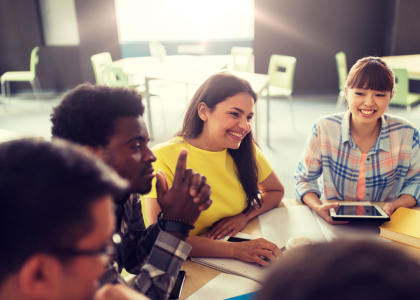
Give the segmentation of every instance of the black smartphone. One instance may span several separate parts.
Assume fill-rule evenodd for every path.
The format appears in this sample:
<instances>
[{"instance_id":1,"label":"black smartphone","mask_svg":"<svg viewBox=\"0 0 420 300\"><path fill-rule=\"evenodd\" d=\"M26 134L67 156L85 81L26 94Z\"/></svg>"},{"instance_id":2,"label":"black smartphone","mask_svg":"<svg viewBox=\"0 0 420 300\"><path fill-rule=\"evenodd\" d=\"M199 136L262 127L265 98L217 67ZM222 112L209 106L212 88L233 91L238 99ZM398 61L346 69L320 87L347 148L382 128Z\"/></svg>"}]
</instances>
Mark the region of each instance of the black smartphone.
<instances>
[{"instance_id":1,"label":"black smartphone","mask_svg":"<svg viewBox=\"0 0 420 300\"><path fill-rule=\"evenodd\" d=\"M179 271L178 275L172 290L169 296L169 300L170 299L176 300L180 298L181 293L182 289L185 279L185 271L181 271L183 270Z\"/></svg>"},{"instance_id":2,"label":"black smartphone","mask_svg":"<svg viewBox=\"0 0 420 300\"><path fill-rule=\"evenodd\" d=\"M251 241L248 239L233 237L229 237L227 241L232 242L238 242Z\"/></svg>"}]
</instances>

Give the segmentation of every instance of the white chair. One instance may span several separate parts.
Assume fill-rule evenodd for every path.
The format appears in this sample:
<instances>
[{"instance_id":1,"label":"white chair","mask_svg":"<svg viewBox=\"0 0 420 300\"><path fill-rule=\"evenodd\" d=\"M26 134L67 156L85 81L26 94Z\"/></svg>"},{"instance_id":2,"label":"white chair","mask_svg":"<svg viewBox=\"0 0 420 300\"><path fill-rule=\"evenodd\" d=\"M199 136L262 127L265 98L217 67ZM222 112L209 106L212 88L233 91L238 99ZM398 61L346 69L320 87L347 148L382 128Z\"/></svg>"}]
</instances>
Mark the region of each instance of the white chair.
<instances>
[{"instance_id":1,"label":"white chair","mask_svg":"<svg viewBox=\"0 0 420 300\"><path fill-rule=\"evenodd\" d=\"M347 68L346 57L345 53L341 51L335 55L337 67L338 74L339 88L340 92L337 101L336 111L340 111L341 107L345 102L345 93L344 88L346 83L347 77Z\"/></svg>"},{"instance_id":2,"label":"white chair","mask_svg":"<svg viewBox=\"0 0 420 300\"><path fill-rule=\"evenodd\" d=\"M231 52L232 57L233 55L233 70L237 71L248 72L254 73L254 60L253 49L249 47L232 47Z\"/></svg>"},{"instance_id":3,"label":"white chair","mask_svg":"<svg viewBox=\"0 0 420 300\"><path fill-rule=\"evenodd\" d=\"M11 81L15 82L18 81L25 82L30 82L36 99L40 99L39 92L43 92L37 76L37 67L39 60L38 51L39 53L39 47L35 47L31 52L30 65L30 71L15 71L5 72L0 78L2 89L2 96L4 99L10 95L11 95L10 84Z\"/></svg>"},{"instance_id":4,"label":"white chair","mask_svg":"<svg viewBox=\"0 0 420 300\"><path fill-rule=\"evenodd\" d=\"M287 98L289 102L291 112L292 126L295 127L294 123L293 102L292 94L294 77L296 62L296 58L294 57L282 55L271 55L268 71L268 75L271 77L269 85L266 90L261 93L261 96L267 98L267 144L270 148L270 144L269 140L270 136L269 132L270 112L270 99L277 98Z\"/></svg>"},{"instance_id":5,"label":"white chair","mask_svg":"<svg viewBox=\"0 0 420 300\"><path fill-rule=\"evenodd\" d=\"M156 57L159 61L163 61L164 59L167 55L166 49L165 49L164 45L157 41L152 41L150 42L149 43L149 47L151 56Z\"/></svg>"}]
</instances>

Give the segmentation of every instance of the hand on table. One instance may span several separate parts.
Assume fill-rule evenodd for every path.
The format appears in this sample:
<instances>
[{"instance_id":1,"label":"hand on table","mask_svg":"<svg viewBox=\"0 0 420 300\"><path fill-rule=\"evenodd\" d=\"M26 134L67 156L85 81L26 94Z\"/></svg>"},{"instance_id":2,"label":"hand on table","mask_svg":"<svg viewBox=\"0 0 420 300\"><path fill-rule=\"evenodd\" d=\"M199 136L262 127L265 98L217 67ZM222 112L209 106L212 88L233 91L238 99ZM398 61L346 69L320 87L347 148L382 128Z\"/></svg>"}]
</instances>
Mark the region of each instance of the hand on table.
<instances>
[{"instance_id":1,"label":"hand on table","mask_svg":"<svg viewBox=\"0 0 420 300\"><path fill-rule=\"evenodd\" d=\"M210 186L206 182L206 177L192 171L192 169L186 169L187 154L189 153L184 148L179 155L174 177L173 184L169 189L164 173L159 170L156 175L156 179L157 201L160 206L164 216L166 217L178 219L194 224L202 211L208 209L212 202L210 198L211 192Z\"/></svg>"},{"instance_id":2,"label":"hand on table","mask_svg":"<svg viewBox=\"0 0 420 300\"><path fill-rule=\"evenodd\" d=\"M268 266L270 262L264 261L260 256L265 257L273 261L278 257L282 256L281 250L274 244L262 238L243 242L234 243L230 243L230 246L233 247L233 258L235 258L247 262L254 262L259 264L263 266Z\"/></svg>"},{"instance_id":3,"label":"hand on table","mask_svg":"<svg viewBox=\"0 0 420 300\"><path fill-rule=\"evenodd\" d=\"M214 223L207 236L212 239L221 239L227 235L234 236L240 231L247 225L246 215L243 213L230 217L226 217L215 223Z\"/></svg>"},{"instance_id":4,"label":"hand on table","mask_svg":"<svg viewBox=\"0 0 420 300\"><path fill-rule=\"evenodd\" d=\"M111 284L107 284L101 288L97 291L94 297L94 300L145 300L150 299L142 294L141 294L134 290L129 287L122 284L113 285Z\"/></svg>"},{"instance_id":5,"label":"hand on table","mask_svg":"<svg viewBox=\"0 0 420 300\"><path fill-rule=\"evenodd\" d=\"M334 203L330 204L323 204L318 206L315 210L315 212L329 223L329 224L336 225L346 224L350 222L347 221L333 221L330 215L329 209L330 210L331 208L335 208L339 206L339 204L337 203Z\"/></svg>"},{"instance_id":6,"label":"hand on table","mask_svg":"<svg viewBox=\"0 0 420 300\"><path fill-rule=\"evenodd\" d=\"M385 213L389 216L394 212L396 208L394 204L391 202L389 202L384 205L382 209L383 209Z\"/></svg>"}]
</instances>

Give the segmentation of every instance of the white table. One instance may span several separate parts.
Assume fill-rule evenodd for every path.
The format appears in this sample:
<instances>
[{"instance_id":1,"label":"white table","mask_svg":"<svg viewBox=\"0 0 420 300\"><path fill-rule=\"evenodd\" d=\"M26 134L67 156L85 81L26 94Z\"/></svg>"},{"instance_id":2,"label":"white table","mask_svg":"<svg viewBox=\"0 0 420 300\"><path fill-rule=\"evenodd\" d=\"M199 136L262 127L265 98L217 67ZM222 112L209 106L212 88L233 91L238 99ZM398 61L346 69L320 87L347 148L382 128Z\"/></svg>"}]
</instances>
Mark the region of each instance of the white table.
<instances>
[{"instance_id":1,"label":"white table","mask_svg":"<svg viewBox=\"0 0 420 300\"><path fill-rule=\"evenodd\" d=\"M113 62L114 65L122 68L124 73L130 76L141 76L145 78L145 96L148 108L149 131L151 139L153 139L153 130L151 121L150 102L149 81L155 79L159 79L174 82L197 85L201 85L207 78L216 73L226 70L229 66L233 65L233 57L229 55L195 56L187 55L176 55L172 56L166 56L162 62L154 57L134 57L126 58ZM268 75L233 71L231 73L248 81L256 93L260 94L268 85L270 78ZM255 111L254 132L257 138L257 126L256 118L257 112Z\"/></svg>"},{"instance_id":2,"label":"white table","mask_svg":"<svg viewBox=\"0 0 420 300\"><path fill-rule=\"evenodd\" d=\"M208 267L191 261L192 260L187 260L182 265L181 269L186 271L186 279L180 299L184 300L194 293L222 272ZM384 243L384 246L397 249L403 252L417 260L420 260L420 249L394 242L389 243ZM258 222L258 218L253 218L241 232L252 235L257 237L261 237L260 227ZM278 207L289 207L299 205L304 205L299 200L289 198L288 199L284 198ZM323 201L323 203L334 203L338 201ZM386 203L384 202L377 202L381 207ZM420 210L417 206L411 209ZM285 257L281 259L287 259L287 255Z\"/></svg>"},{"instance_id":3,"label":"white table","mask_svg":"<svg viewBox=\"0 0 420 300\"><path fill-rule=\"evenodd\" d=\"M40 136L30 135L32 134L21 133L3 129L0 129L0 143L2 143L14 140L25 139L29 139L44 140L44 138Z\"/></svg>"}]
</instances>

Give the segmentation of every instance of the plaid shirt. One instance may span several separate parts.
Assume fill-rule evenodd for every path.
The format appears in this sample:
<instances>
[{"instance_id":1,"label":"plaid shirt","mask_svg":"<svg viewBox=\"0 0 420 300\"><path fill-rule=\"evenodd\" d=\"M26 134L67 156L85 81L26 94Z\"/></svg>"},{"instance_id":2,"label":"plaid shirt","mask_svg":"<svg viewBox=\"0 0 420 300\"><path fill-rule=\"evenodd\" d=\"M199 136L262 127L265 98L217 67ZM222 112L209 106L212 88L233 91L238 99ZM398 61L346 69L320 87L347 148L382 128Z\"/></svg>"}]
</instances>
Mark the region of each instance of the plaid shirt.
<instances>
[{"instance_id":1,"label":"plaid shirt","mask_svg":"<svg viewBox=\"0 0 420 300\"><path fill-rule=\"evenodd\" d=\"M350 119L351 111L324 117L317 120L307 141L301 159L294 176L297 181L295 189L295 196L302 202L302 196L309 192L317 193L321 199L356 201L356 190L361 159L361 153L351 136L350 127ZM381 117L382 125L380 134L375 144L368 154L365 163L366 190L364 199L358 200L375 202L382 201L392 201L404 194L408 194L414 197L418 206L420 198L420 157L419 132L413 125L404 119L391 115L385 114Z\"/></svg>"},{"instance_id":2,"label":"plaid shirt","mask_svg":"<svg viewBox=\"0 0 420 300\"><path fill-rule=\"evenodd\" d=\"M142 293L151 299L167 299L174 284L180 268L182 264L186 259L191 249L190 245L168 233L162 230L158 222L151 225L146 229L143 219L141 208L140 194L131 194L117 205L116 210L117 225L116 232L122 237L122 242L117 247L117 259L109 267L101 279L101 285L108 283L126 283L120 274L123 267L130 273L140 275L136 278L133 288Z\"/></svg>"}]
</instances>

